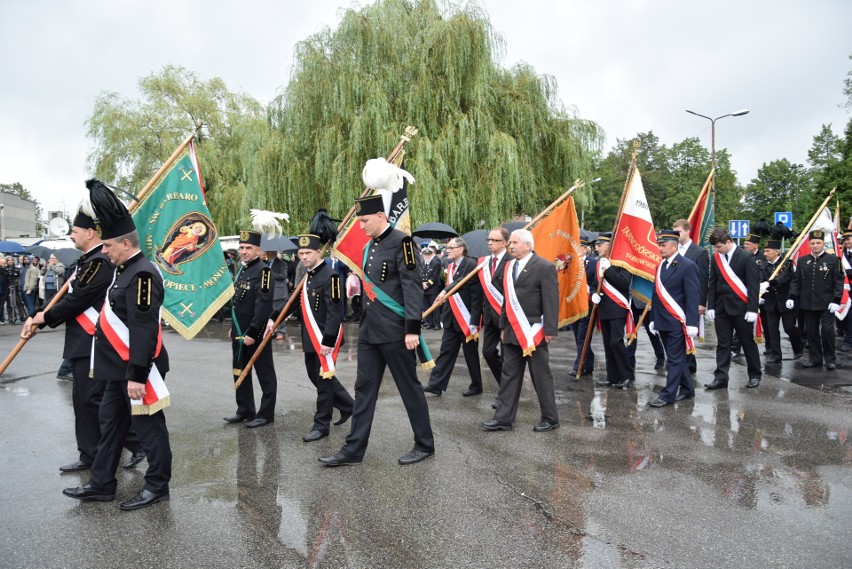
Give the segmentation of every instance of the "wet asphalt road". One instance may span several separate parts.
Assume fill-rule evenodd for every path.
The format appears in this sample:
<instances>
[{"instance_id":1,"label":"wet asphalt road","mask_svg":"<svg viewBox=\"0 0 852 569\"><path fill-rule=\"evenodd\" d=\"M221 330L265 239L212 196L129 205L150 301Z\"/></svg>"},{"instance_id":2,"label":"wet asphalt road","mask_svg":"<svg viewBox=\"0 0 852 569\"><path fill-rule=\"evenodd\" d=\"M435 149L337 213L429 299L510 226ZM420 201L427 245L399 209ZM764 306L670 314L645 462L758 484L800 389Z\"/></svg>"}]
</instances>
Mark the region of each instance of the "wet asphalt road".
<instances>
[{"instance_id":1,"label":"wet asphalt road","mask_svg":"<svg viewBox=\"0 0 852 569\"><path fill-rule=\"evenodd\" d=\"M657 410L646 406L664 381L642 332L636 388L614 392L566 377L574 352L572 334L563 331L551 349L562 428L549 434L531 431L539 416L536 398L527 379L514 432L485 433L478 424L489 418L496 387L483 361L486 393L463 399L468 380L462 358L446 394L429 402L437 449L436 457L415 466L399 467L395 460L411 448L412 434L400 399L389 375L383 385L367 455L363 465L325 469L315 459L338 450L349 426L333 427L330 438L306 445L300 438L310 429L316 393L304 374L301 346L284 341L274 345L279 383L276 423L259 429L225 424L220 418L235 411L225 326L212 324L190 343L170 331L164 336L173 366L167 377L173 403L166 411L174 456L171 501L136 512L122 513L117 505L142 487L142 471L120 471L117 501L110 503L81 503L61 495L61 489L86 482L86 474L59 474L58 466L76 459L70 383L55 379L62 346L62 331L45 331L32 341L0 379L0 512L0 567L272 567L443 568L852 567L852 440L852 392L845 387L812 388L791 382L852 384L852 367L833 372L798 370L790 360L767 370L758 390L747 389L743 362L733 365L729 391L698 392L695 400ZM355 376L354 341L349 341L339 361L339 377L351 393ZM700 344L698 383L710 381L715 347ZM0 351L7 354L16 341L17 327L0 327ZM426 332L433 354L439 350L440 332ZM357 328L347 324L347 334L353 338Z\"/></svg>"}]
</instances>

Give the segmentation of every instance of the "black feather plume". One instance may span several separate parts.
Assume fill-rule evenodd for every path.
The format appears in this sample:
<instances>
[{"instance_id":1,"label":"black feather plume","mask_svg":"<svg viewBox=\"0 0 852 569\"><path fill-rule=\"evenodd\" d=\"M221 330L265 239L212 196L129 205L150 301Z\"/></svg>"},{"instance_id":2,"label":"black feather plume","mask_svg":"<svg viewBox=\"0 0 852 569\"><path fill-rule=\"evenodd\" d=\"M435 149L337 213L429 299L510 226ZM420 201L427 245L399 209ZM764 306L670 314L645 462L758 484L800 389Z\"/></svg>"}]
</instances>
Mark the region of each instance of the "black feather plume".
<instances>
[{"instance_id":1,"label":"black feather plume","mask_svg":"<svg viewBox=\"0 0 852 569\"><path fill-rule=\"evenodd\" d=\"M771 236L771 228L765 218L761 218L755 227L754 233L762 237Z\"/></svg>"},{"instance_id":2,"label":"black feather plume","mask_svg":"<svg viewBox=\"0 0 852 569\"><path fill-rule=\"evenodd\" d=\"M86 181L86 187L89 189L92 208L96 216L97 220L106 225L113 225L123 218L128 215L128 210L108 186L96 179L91 179Z\"/></svg>"},{"instance_id":3,"label":"black feather plume","mask_svg":"<svg viewBox=\"0 0 852 569\"><path fill-rule=\"evenodd\" d=\"M338 232L337 227L338 220L332 219L325 208L320 208L313 217L309 226L309 233L317 235L323 245L336 240Z\"/></svg>"}]
</instances>

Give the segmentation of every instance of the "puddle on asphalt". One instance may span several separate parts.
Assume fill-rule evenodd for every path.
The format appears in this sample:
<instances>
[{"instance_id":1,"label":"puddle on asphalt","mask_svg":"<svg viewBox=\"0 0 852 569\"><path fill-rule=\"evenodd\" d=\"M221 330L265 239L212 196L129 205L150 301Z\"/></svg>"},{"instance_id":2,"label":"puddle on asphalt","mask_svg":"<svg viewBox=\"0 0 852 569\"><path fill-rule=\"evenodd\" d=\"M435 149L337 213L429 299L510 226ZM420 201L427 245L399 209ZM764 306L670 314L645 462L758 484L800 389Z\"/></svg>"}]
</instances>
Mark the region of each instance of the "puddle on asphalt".
<instances>
[{"instance_id":1,"label":"puddle on asphalt","mask_svg":"<svg viewBox=\"0 0 852 569\"><path fill-rule=\"evenodd\" d=\"M3 390L19 396L29 396L31 391L27 388L14 385L2 385Z\"/></svg>"}]
</instances>

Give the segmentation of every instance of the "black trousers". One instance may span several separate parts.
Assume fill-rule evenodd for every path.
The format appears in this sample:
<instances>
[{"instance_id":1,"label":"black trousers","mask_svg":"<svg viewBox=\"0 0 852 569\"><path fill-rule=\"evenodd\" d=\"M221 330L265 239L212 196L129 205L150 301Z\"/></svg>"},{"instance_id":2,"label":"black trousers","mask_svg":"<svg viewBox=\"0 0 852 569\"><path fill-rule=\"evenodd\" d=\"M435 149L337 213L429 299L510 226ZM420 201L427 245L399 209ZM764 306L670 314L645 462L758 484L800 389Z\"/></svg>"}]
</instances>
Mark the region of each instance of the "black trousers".
<instances>
[{"instance_id":1,"label":"black trousers","mask_svg":"<svg viewBox=\"0 0 852 569\"><path fill-rule=\"evenodd\" d=\"M754 324L746 322L743 315L729 315L716 311L715 327L717 338L716 363L717 367L714 371L714 378L724 384L728 383L731 355L732 336L735 331L740 340L746 359L749 378L761 378L762 374L759 351L754 340Z\"/></svg>"},{"instance_id":2,"label":"black trousers","mask_svg":"<svg viewBox=\"0 0 852 569\"><path fill-rule=\"evenodd\" d=\"M585 317L569 325L569 328L574 334L577 351L572 369L577 371L579 368L581 355L583 347L588 330L588 326L590 321L590 317ZM590 344L583 364L582 374L593 372L595 355Z\"/></svg>"},{"instance_id":3,"label":"black trousers","mask_svg":"<svg viewBox=\"0 0 852 569\"><path fill-rule=\"evenodd\" d=\"M826 310L819 311L803 310L805 327L807 333L810 362L820 366L824 360L826 364L836 364L835 330L834 326L835 316Z\"/></svg>"},{"instance_id":4,"label":"black trousers","mask_svg":"<svg viewBox=\"0 0 852 569\"><path fill-rule=\"evenodd\" d=\"M94 462L92 463L90 483L94 488L109 493L114 493L117 486L115 473L119 463L124 442L131 427L136 431L140 444L146 455L148 466L145 476L145 489L155 493L168 492L171 475L172 457L164 412L160 411L152 415L131 415L131 406L127 391L127 381L108 381L104 393L100 408L100 424L101 436Z\"/></svg>"},{"instance_id":5,"label":"black trousers","mask_svg":"<svg viewBox=\"0 0 852 569\"><path fill-rule=\"evenodd\" d=\"M416 351L406 349L404 341L381 344L372 344L359 338L358 347L358 363L351 431L348 435L341 451L345 455L356 460L363 459L368 443L379 391L385 370L389 368L406 410L414 435L414 448L427 452L434 452L434 439L431 427L428 404L416 373Z\"/></svg>"},{"instance_id":6,"label":"black trousers","mask_svg":"<svg viewBox=\"0 0 852 569\"><path fill-rule=\"evenodd\" d=\"M438 307L424 319L423 326L430 326L436 328L440 327L440 319L442 308ZM438 294L437 292L424 292L423 301L423 312L430 308L437 298Z\"/></svg>"},{"instance_id":7,"label":"black trousers","mask_svg":"<svg viewBox=\"0 0 852 569\"><path fill-rule=\"evenodd\" d=\"M659 331L660 340L665 347L665 351L668 361L666 386L659 392L659 398L670 403L674 403L679 390L685 397L693 397L695 393L694 385L689 371L689 367L686 357L686 350L684 332L681 330Z\"/></svg>"},{"instance_id":8,"label":"black trousers","mask_svg":"<svg viewBox=\"0 0 852 569\"><path fill-rule=\"evenodd\" d=\"M322 378L320 360L316 353L305 352L304 356L306 371L310 380L317 390L317 401L312 430L316 430L328 434L334 408L338 409L341 414L352 414L354 400L349 394L336 377L326 379Z\"/></svg>"},{"instance_id":9,"label":"black trousers","mask_svg":"<svg viewBox=\"0 0 852 569\"><path fill-rule=\"evenodd\" d=\"M107 381L96 380L89 378L90 357L71 359L73 381L72 392L72 402L75 415L75 434L79 455L79 461L90 465L94 462L101 433L99 411ZM134 431L131 427L124 444L130 452L135 454L141 448Z\"/></svg>"},{"instance_id":10,"label":"black trousers","mask_svg":"<svg viewBox=\"0 0 852 569\"><path fill-rule=\"evenodd\" d=\"M792 310L785 312L771 311L767 311L767 319L764 332L767 342L767 347L769 355L781 358L782 354L781 345L780 325L783 324L784 330L790 340L794 354L801 354L803 351L803 341L797 325L796 312Z\"/></svg>"},{"instance_id":11,"label":"black trousers","mask_svg":"<svg viewBox=\"0 0 852 569\"><path fill-rule=\"evenodd\" d=\"M625 333L626 317L622 318L601 321L602 340L604 345L607 375L607 379L611 384L634 379L634 371L629 362L629 357L624 337Z\"/></svg>"},{"instance_id":12,"label":"black trousers","mask_svg":"<svg viewBox=\"0 0 852 569\"><path fill-rule=\"evenodd\" d=\"M259 417L270 421L274 420L274 416L277 392L277 379L274 367L272 350L268 348L262 351L246 378L236 391L237 414L248 419ZM247 364L253 356L260 342L256 342L250 346L243 346L240 355L240 343L232 339L232 344L234 375L234 382L236 382L245 364ZM256 372L262 393L260 410L256 411L251 374Z\"/></svg>"},{"instance_id":13,"label":"black trousers","mask_svg":"<svg viewBox=\"0 0 852 569\"><path fill-rule=\"evenodd\" d=\"M501 380L503 360L501 349L500 330L495 324L489 324L483 326L480 332L480 336L482 340L482 354L495 380L499 386Z\"/></svg>"},{"instance_id":14,"label":"black trousers","mask_svg":"<svg viewBox=\"0 0 852 569\"><path fill-rule=\"evenodd\" d=\"M558 423L559 419L555 401L554 383L549 363L549 352L547 343L543 340L529 356L524 357L522 348L516 344L503 344L503 372L498 395L497 409L494 416L496 420L508 423L515 423L524 375L525 367L529 365L531 378L539 401L541 420Z\"/></svg>"},{"instance_id":15,"label":"black trousers","mask_svg":"<svg viewBox=\"0 0 852 569\"><path fill-rule=\"evenodd\" d=\"M478 340L466 342L463 332L456 330L454 326L444 327L440 350L435 367L431 372L428 384L433 387L442 391L446 391L451 376L458 356L459 349L462 349L469 373L471 377L471 386L482 387L481 370L479 359Z\"/></svg>"}]
</instances>

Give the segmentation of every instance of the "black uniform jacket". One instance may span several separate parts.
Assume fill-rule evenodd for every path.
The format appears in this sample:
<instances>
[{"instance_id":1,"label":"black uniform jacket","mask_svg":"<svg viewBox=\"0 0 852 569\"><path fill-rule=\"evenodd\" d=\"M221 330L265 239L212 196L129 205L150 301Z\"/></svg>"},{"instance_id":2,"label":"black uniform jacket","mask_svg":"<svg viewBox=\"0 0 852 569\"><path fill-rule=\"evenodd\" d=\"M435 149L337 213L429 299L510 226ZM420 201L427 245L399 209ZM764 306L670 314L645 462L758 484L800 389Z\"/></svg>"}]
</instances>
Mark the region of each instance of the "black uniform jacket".
<instances>
[{"instance_id":1,"label":"black uniform jacket","mask_svg":"<svg viewBox=\"0 0 852 569\"><path fill-rule=\"evenodd\" d=\"M819 257L815 257L811 254L799 259L797 265L794 278L790 290L790 297L797 301L798 306L802 309L816 311L827 310L829 303L839 304L842 297L844 275L840 259L832 254L823 252Z\"/></svg>"},{"instance_id":2,"label":"black uniform jacket","mask_svg":"<svg viewBox=\"0 0 852 569\"><path fill-rule=\"evenodd\" d=\"M239 277L235 283L235 291L233 301L235 320L231 330L232 340L241 334L256 340L260 339L273 309L273 289L272 274L270 270L258 257L246 264L239 273Z\"/></svg>"},{"instance_id":3,"label":"black uniform jacket","mask_svg":"<svg viewBox=\"0 0 852 569\"><path fill-rule=\"evenodd\" d=\"M369 249L363 271L363 305L358 338L372 344L403 341L405 334L420 334L423 298L422 278L422 260L411 237L389 226L381 235L373 239L368 245ZM371 287L377 287L404 308L404 316L400 316L379 301Z\"/></svg>"},{"instance_id":4,"label":"black uniform jacket","mask_svg":"<svg viewBox=\"0 0 852 569\"><path fill-rule=\"evenodd\" d=\"M624 268L613 265L604 271L603 276L606 281L622 294L625 298L629 298L632 275ZM605 289L601 287L601 301L598 308L598 316L600 320L609 320L627 318L628 310L621 307L605 293ZM595 287L597 287L597 278L595 281ZM597 267L595 267L595 274L597 274Z\"/></svg>"},{"instance_id":5,"label":"black uniform jacket","mask_svg":"<svg viewBox=\"0 0 852 569\"><path fill-rule=\"evenodd\" d=\"M440 292L442 283L441 278L442 265L439 259L434 254L429 262L424 264L422 272L422 281L428 285L424 290L424 293L428 295L431 294L433 298Z\"/></svg>"},{"instance_id":6,"label":"black uniform jacket","mask_svg":"<svg viewBox=\"0 0 852 569\"><path fill-rule=\"evenodd\" d=\"M530 324L541 322L544 315L543 328L544 336L557 336L557 329L559 302L559 291L555 265L532 252L532 257L528 261L514 282L514 287L520 304ZM500 321L500 327L503 331L503 343L518 345L520 344L512 327L509 323L506 311L507 298L504 298L504 303Z\"/></svg>"},{"instance_id":7,"label":"black uniform jacket","mask_svg":"<svg viewBox=\"0 0 852 569\"><path fill-rule=\"evenodd\" d=\"M708 251L692 242L686 250L683 256L695 263L698 269L698 274L699 294L700 298L699 305L707 307L707 300L710 266L710 257Z\"/></svg>"},{"instance_id":8,"label":"black uniform jacket","mask_svg":"<svg viewBox=\"0 0 852 569\"><path fill-rule=\"evenodd\" d=\"M316 267L307 271L307 278L304 285L309 301L309 306L314 318L322 333L321 344L328 347L334 347L342 318L341 304L342 300L342 280L337 272L331 266L324 262L320 262ZM317 353L308 334L308 323L303 321L301 334L303 348L306 353ZM290 314L302 314L302 295L301 290L298 296L291 305ZM274 320L278 315L276 310L270 317Z\"/></svg>"},{"instance_id":9,"label":"black uniform jacket","mask_svg":"<svg viewBox=\"0 0 852 569\"><path fill-rule=\"evenodd\" d=\"M790 310L786 308L785 304L789 297L790 288L794 273L791 262L787 261L776 277L770 281L770 277L778 265L781 259L777 259L775 264L771 263L767 260L761 267L762 281L768 281L770 286L763 295L764 303L763 307L768 311L779 313L785 313Z\"/></svg>"},{"instance_id":10,"label":"black uniform jacket","mask_svg":"<svg viewBox=\"0 0 852 569\"><path fill-rule=\"evenodd\" d=\"M455 293L463 302L470 314L469 324L479 327L481 323L483 294L482 288L478 275L471 278ZM458 264L454 277L454 282L444 287L445 292L449 291L457 282L461 280L476 268L477 264L472 257L462 257ZM449 299L446 299L442 308L442 323L445 328L452 326L455 330L460 331L461 329L453 314Z\"/></svg>"},{"instance_id":11,"label":"black uniform jacket","mask_svg":"<svg viewBox=\"0 0 852 569\"><path fill-rule=\"evenodd\" d=\"M50 310L44 313L45 324L51 327L56 327L62 323L66 323L65 342L63 357L67 359L90 358L93 337L77 322L76 317L91 307L99 313L103 305L107 289L111 283L114 275L114 270L100 244L78 259L70 289Z\"/></svg>"},{"instance_id":12,"label":"black uniform jacket","mask_svg":"<svg viewBox=\"0 0 852 569\"><path fill-rule=\"evenodd\" d=\"M100 324L95 330L94 379L119 381L127 380L144 384L154 361L163 377L169 370L168 356L164 346L160 348L159 355L155 356L160 340L160 311L164 296L163 280L158 269L140 251L115 269L115 281L109 289L107 299L116 315L129 329L129 360L125 363L107 339Z\"/></svg>"},{"instance_id":13,"label":"black uniform jacket","mask_svg":"<svg viewBox=\"0 0 852 569\"><path fill-rule=\"evenodd\" d=\"M743 303L738 295L728 284L716 263L715 259L711 259L711 268L708 292L707 310L723 310L725 314L732 316L743 315L747 312L758 313L758 299L760 279L759 269L751 254L739 248L734 247L734 252L729 264L733 271L745 285L747 294L747 303Z\"/></svg>"}]
</instances>

